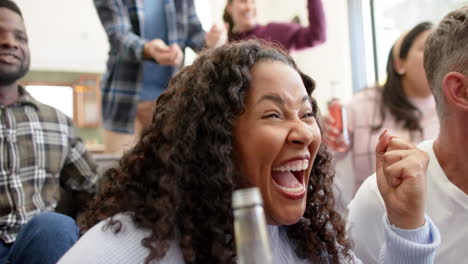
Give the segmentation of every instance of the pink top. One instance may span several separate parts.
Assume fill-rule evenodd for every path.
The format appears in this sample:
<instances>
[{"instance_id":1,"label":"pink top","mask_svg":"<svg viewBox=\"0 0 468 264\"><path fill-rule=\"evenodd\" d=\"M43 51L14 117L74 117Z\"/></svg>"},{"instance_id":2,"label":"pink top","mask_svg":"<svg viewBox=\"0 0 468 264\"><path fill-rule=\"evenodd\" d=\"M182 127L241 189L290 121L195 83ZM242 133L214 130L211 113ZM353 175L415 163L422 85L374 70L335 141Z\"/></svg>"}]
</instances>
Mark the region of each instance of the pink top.
<instances>
[{"instance_id":1,"label":"pink top","mask_svg":"<svg viewBox=\"0 0 468 264\"><path fill-rule=\"evenodd\" d=\"M371 127L380 123L381 119L380 111L381 89L370 88L372 89L366 89L355 95L351 101L346 106L348 120L348 124L352 132L350 136L351 144L351 149L347 151L352 155L352 162L355 181L355 186L354 190L356 191L365 179L370 175L375 172L375 148L378 142L378 138L383 130L387 129L394 135L410 141L414 144L416 144L422 141L435 138L438 134L439 130L439 122L436 110L435 102L433 96L422 98L409 98L410 102L418 108L422 113L422 119L420 123L424 133L413 132L412 136L408 130L403 128L401 122L396 122L395 117L386 109L385 120L381 129L372 133ZM334 156L339 159L345 155L338 154Z\"/></svg>"},{"instance_id":2,"label":"pink top","mask_svg":"<svg viewBox=\"0 0 468 264\"><path fill-rule=\"evenodd\" d=\"M309 25L308 27L304 27L296 23L270 23L266 25L256 25L253 30L239 34L235 34L233 37L233 41L243 40L253 38L257 38L269 41L280 45L288 51L304 49L318 45L326 41L326 26L323 6L321 0L308 0L308 11Z\"/></svg>"}]
</instances>

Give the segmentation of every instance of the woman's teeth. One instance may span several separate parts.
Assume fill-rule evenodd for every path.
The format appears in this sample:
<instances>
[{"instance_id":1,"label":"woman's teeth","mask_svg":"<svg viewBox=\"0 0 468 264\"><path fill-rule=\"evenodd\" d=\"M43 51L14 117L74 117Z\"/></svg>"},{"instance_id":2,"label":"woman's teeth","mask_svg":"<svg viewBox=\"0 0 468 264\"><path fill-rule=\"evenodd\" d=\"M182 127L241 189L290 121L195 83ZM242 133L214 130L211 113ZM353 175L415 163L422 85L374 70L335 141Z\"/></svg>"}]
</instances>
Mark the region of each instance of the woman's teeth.
<instances>
[{"instance_id":1,"label":"woman's teeth","mask_svg":"<svg viewBox=\"0 0 468 264\"><path fill-rule=\"evenodd\" d=\"M288 193L295 194L295 193L299 193L303 192L304 188L305 187L301 184L300 186L294 188L290 188L282 186L278 184L277 185L278 187L284 191Z\"/></svg>"},{"instance_id":2,"label":"woman's teeth","mask_svg":"<svg viewBox=\"0 0 468 264\"><path fill-rule=\"evenodd\" d=\"M276 167L271 170L276 171L283 171L281 172L288 171L300 171L305 170L308 168L309 164L309 160L305 159L305 160L294 161L282 166Z\"/></svg>"}]
</instances>

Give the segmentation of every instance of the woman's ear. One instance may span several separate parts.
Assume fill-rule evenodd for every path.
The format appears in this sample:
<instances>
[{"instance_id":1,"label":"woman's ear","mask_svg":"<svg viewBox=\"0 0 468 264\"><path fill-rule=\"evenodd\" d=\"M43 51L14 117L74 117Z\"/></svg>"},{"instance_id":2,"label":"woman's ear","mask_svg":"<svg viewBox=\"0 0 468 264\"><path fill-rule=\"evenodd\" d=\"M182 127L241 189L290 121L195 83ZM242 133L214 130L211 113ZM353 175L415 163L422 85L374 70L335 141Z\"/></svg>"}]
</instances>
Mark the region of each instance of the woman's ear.
<instances>
[{"instance_id":1,"label":"woman's ear","mask_svg":"<svg viewBox=\"0 0 468 264\"><path fill-rule=\"evenodd\" d=\"M468 111L468 76L462 73L456 72L448 72L445 76L442 82L442 88L445 95L450 104L463 111Z\"/></svg>"},{"instance_id":2,"label":"woman's ear","mask_svg":"<svg viewBox=\"0 0 468 264\"><path fill-rule=\"evenodd\" d=\"M398 74L399 75L404 75L406 72L405 66L406 66L405 60L401 58L396 56L394 59L394 66L395 70Z\"/></svg>"}]
</instances>

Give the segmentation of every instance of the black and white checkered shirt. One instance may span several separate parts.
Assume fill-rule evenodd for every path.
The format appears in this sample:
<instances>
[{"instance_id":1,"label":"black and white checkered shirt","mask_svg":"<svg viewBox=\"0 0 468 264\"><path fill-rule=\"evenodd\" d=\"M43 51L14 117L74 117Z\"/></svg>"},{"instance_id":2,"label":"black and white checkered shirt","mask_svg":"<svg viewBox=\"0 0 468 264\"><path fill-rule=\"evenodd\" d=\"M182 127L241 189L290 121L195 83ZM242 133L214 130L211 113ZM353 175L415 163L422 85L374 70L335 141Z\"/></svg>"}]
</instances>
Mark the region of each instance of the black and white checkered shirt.
<instances>
[{"instance_id":1,"label":"black and white checkered shirt","mask_svg":"<svg viewBox=\"0 0 468 264\"><path fill-rule=\"evenodd\" d=\"M14 242L19 229L34 216L42 211L54 211L60 194L59 186L75 190L94 192L97 179L96 166L85 149L83 143L76 137L72 121L60 111L36 101L20 86L20 99L14 104L6 106L0 105L0 238L6 243Z\"/></svg>"}]
</instances>

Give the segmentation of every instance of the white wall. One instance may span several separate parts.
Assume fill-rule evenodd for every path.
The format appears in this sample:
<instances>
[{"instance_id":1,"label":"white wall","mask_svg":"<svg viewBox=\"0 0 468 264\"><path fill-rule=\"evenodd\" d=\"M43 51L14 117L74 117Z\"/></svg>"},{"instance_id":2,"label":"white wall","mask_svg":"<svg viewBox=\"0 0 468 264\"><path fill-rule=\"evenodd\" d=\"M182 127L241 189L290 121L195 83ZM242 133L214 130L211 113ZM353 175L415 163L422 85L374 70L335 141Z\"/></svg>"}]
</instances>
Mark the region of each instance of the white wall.
<instances>
[{"instance_id":1,"label":"white wall","mask_svg":"<svg viewBox=\"0 0 468 264\"><path fill-rule=\"evenodd\" d=\"M108 45L106 36L98 19L92 0L15 0L22 10L30 41L31 57L32 61L31 70L38 70L75 71L88 72L103 72L105 68L105 62L107 58Z\"/></svg>"},{"instance_id":2,"label":"white wall","mask_svg":"<svg viewBox=\"0 0 468 264\"><path fill-rule=\"evenodd\" d=\"M404 32L410 29L419 23L425 21L430 21L436 25L443 17L451 11L468 4L468 0L446 0L442 1L424 0L396 0L392 1L377 1L375 9L376 17L376 24L377 44L379 76L380 80L385 80L387 74L386 72L387 56L396 39Z\"/></svg>"},{"instance_id":3,"label":"white wall","mask_svg":"<svg viewBox=\"0 0 468 264\"><path fill-rule=\"evenodd\" d=\"M89 72L104 72L108 48L107 39L100 23L93 5L92 0L16 0L24 14L25 21L29 36L32 59L31 69L36 70L76 71ZM315 95L319 102L321 109L325 109L325 102L331 97L349 98L351 94L351 72L347 17L347 6L345 0L323 0L325 9L327 22L327 42L319 47L295 53L293 55L302 70L314 78L317 82L317 91ZM306 0L257 0L259 23L290 21L293 16L298 14L305 25L308 23L306 4ZM209 11L200 9L200 14L211 15L205 19L205 29L209 23L218 23L222 21L222 14L226 0L197 0L199 3L198 7L207 9L205 1L210 3Z\"/></svg>"}]
</instances>

